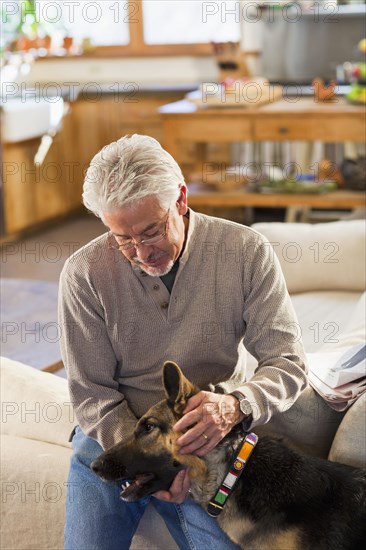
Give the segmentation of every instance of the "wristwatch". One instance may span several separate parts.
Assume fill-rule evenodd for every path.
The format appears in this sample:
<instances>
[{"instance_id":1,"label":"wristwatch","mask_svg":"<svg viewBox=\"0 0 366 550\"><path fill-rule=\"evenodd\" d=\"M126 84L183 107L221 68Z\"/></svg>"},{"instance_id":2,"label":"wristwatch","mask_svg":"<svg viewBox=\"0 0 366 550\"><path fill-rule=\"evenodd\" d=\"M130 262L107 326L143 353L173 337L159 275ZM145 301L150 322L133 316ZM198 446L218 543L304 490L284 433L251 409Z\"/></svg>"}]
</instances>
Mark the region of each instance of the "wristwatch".
<instances>
[{"instance_id":1,"label":"wristwatch","mask_svg":"<svg viewBox=\"0 0 366 550\"><path fill-rule=\"evenodd\" d=\"M243 421L248 421L252 416L253 410L251 405L249 401L241 392L237 391L234 391L229 394L233 396L239 401L239 405L240 411L244 414L244 418Z\"/></svg>"}]
</instances>

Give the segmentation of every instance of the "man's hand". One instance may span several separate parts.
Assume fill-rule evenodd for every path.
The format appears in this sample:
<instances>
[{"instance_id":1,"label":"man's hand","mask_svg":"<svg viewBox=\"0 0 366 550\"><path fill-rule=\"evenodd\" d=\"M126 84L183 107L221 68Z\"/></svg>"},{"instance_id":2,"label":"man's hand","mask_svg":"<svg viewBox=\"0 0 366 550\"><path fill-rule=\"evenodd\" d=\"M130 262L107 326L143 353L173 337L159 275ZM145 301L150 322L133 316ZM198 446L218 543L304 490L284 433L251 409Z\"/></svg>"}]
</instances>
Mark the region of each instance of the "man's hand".
<instances>
[{"instance_id":1,"label":"man's hand","mask_svg":"<svg viewBox=\"0 0 366 550\"><path fill-rule=\"evenodd\" d=\"M198 456L202 457L210 451L230 432L234 425L241 421L244 417L239 407L239 401L233 396L229 395L221 395L205 391L201 391L189 399L183 412L184 416L174 425L174 430L183 432L187 430L176 442L181 447L178 453L183 454L194 453Z\"/></svg>"},{"instance_id":2,"label":"man's hand","mask_svg":"<svg viewBox=\"0 0 366 550\"><path fill-rule=\"evenodd\" d=\"M181 504L188 496L190 485L190 481L189 476L188 469L180 471L176 476L173 482L168 491L159 491L153 494L153 496L162 500L178 504Z\"/></svg>"},{"instance_id":3,"label":"man's hand","mask_svg":"<svg viewBox=\"0 0 366 550\"><path fill-rule=\"evenodd\" d=\"M214 448L236 424L242 420L244 416L239 407L239 401L232 395L221 395L206 391L202 391L188 400L183 416L174 426L174 431L187 431L176 441L180 447L179 454L195 453L199 457L203 456ZM187 468L178 473L168 491L157 491L153 496L165 501L180 504L186 499L189 493L190 485L189 472Z\"/></svg>"}]
</instances>

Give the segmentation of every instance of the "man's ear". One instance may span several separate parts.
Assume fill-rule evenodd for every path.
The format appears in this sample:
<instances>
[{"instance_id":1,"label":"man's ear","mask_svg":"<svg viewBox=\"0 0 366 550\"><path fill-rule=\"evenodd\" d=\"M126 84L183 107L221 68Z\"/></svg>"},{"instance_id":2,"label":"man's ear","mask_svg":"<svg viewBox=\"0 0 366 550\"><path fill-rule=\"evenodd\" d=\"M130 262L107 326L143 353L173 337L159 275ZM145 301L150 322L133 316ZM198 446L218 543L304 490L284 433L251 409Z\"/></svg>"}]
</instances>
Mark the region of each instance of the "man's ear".
<instances>
[{"instance_id":1,"label":"man's ear","mask_svg":"<svg viewBox=\"0 0 366 550\"><path fill-rule=\"evenodd\" d=\"M177 201L179 214L183 216L187 213L188 209L187 198L187 188L185 184L183 182L180 187L180 193L179 197Z\"/></svg>"},{"instance_id":2,"label":"man's ear","mask_svg":"<svg viewBox=\"0 0 366 550\"><path fill-rule=\"evenodd\" d=\"M186 378L177 364L171 361L166 361L163 367L163 381L166 393L168 403L173 407L174 412L180 415L182 414L188 400L192 396L199 392L199 389Z\"/></svg>"}]
</instances>

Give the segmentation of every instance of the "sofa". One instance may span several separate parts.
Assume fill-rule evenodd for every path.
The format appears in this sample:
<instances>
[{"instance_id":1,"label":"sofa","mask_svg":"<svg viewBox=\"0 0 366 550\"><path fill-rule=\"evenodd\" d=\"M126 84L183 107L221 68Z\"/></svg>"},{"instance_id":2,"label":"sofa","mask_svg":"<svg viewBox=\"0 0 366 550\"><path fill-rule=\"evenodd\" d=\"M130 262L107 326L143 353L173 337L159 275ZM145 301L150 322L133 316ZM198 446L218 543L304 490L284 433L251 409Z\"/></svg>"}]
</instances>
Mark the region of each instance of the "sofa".
<instances>
[{"instance_id":1,"label":"sofa","mask_svg":"<svg viewBox=\"0 0 366 550\"><path fill-rule=\"evenodd\" d=\"M4 550L49 549L62 550L67 476L71 449L68 439L75 422L65 378L43 372L24 364L1 357L1 525L0 548ZM320 363L324 352L331 350L346 350L351 346L365 341L365 221L353 220L312 225L306 224L263 223L253 226L268 238L280 260L299 321L299 326L307 352L318 354ZM365 467L366 448L365 439L366 428L365 421L366 394L363 394L348 410L337 417L337 425L326 448L328 459ZM150 506L142 519L131 549L168 550L177 548L160 517ZM248 376L250 377L256 365L254 358L248 355Z\"/></svg>"}]
</instances>

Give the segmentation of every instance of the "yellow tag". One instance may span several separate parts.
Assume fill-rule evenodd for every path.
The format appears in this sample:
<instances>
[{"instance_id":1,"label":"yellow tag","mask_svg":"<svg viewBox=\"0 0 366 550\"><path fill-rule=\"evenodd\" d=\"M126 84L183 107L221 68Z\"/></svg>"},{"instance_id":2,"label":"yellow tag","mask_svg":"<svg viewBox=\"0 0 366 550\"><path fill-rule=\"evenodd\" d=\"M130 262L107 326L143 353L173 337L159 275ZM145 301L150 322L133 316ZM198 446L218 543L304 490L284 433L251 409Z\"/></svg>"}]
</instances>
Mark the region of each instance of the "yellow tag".
<instances>
[{"instance_id":1,"label":"yellow tag","mask_svg":"<svg viewBox=\"0 0 366 550\"><path fill-rule=\"evenodd\" d=\"M247 460L253 450L253 445L247 442L245 442L243 446L238 455L238 459L239 458L245 461Z\"/></svg>"}]
</instances>

